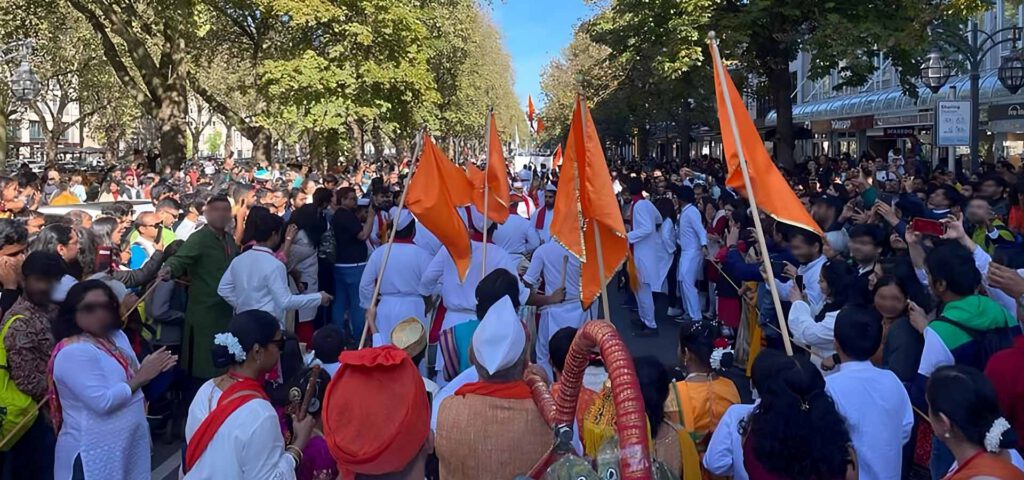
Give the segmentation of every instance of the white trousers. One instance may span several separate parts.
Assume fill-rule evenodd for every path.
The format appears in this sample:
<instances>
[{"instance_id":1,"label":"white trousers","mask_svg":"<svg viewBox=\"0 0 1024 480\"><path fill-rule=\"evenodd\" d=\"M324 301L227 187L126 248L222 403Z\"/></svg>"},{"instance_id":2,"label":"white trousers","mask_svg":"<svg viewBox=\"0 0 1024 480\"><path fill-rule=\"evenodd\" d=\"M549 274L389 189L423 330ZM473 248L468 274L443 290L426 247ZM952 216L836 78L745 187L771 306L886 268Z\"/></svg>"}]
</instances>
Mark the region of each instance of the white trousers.
<instances>
[{"instance_id":1,"label":"white trousers","mask_svg":"<svg viewBox=\"0 0 1024 480\"><path fill-rule=\"evenodd\" d=\"M655 308L653 296L653 290L650 284L646 283L640 283L636 296L638 307L638 311L641 321L649 328L657 328L655 317Z\"/></svg>"},{"instance_id":2,"label":"white trousers","mask_svg":"<svg viewBox=\"0 0 1024 480\"><path fill-rule=\"evenodd\" d=\"M685 313L693 320L698 320L702 318L701 314L700 297L697 290L696 284L700 271L702 257L699 251L693 252L682 252L680 258L678 269L678 288L679 294Z\"/></svg>"}]
</instances>

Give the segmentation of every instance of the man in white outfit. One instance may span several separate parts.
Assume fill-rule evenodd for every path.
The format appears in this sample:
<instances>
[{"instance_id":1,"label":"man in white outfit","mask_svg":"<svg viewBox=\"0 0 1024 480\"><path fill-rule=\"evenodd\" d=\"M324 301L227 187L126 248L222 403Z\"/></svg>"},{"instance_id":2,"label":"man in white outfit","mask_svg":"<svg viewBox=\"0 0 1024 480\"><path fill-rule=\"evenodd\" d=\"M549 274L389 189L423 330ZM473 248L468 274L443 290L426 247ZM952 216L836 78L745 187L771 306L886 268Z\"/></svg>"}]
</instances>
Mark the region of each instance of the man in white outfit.
<instances>
[{"instance_id":1,"label":"man in white outfit","mask_svg":"<svg viewBox=\"0 0 1024 480\"><path fill-rule=\"evenodd\" d=\"M681 206L678 229L678 238L680 249L680 257L677 272L677 278L680 298L684 308L685 316L681 321L687 321L686 316L691 321L696 321L702 319L700 304L700 299L696 284L703 263L704 253L707 243L707 236L699 210L695 204L695 195L693 189L687 185L674 189Z\"/></svg>"},{"instance_id":2,"label":"man in white outfit","mask_svg":"<svg viewBox=\"0 0 1024 480\"><path fill-rule=\"evenodd\" d=\"M592 317L593 304L591 309L583 310L579 299L581 265L578 259L557 242L547 242L539 247L534 253L523 281L535 288L543 282L545 294L552 295L564 284L565 298L562 302L541 308L541 313L536 342L536 352L537 364L544 368L550 378L554 379L548 346L551 336L560 329L567 327L579 328Z\"/></svg>"},{"instance_id":3,"label":"man in white outfit","mask_svg":"<svg viewBox=\"0 0 1024 480\"><path fill-rule=\"evenodd\" d=\"M638 336L652 336L657 334L653 292L665 292L667 271L672 261L665 262L659 253L663 250L658 228L662 221L662 217L653 203L642 197L642 182L638 177L629 178L627 185L633 198L631 209L631 228L627 235L637 272L638 282L636 293L639 314L643 327L634 333Z\"/></svg>"},{"instance_id":4,"label":"man in white outfit","mask_svg":"<svg viewBox=\"0 0 1024 480\"><path fill-rule=\"evenodd\" d=\"M546 187L544 193L544 203L543 207L536 210L530 217L530 223L537 231L541 242L547 242L551 240L550 226L553 216L553 210L557 189L554 185L549 183Z\"/></svg>"},{"instance_id":5,"label":"man in white outfit","mask_svg":"<svg viewBox=\"0 0 1024 480\"><path fill-rule=\"evenodd\" d=\"M536 229L534 229L530 221L517 215L510 215L504 223L498 226L494 233L494 243L507 251L507 253L516 257L521 261L538 247L541 242Z\"/></svg>"},{"instance_id":6,"label":"man in white outfit","mask_svg":"<svg viewBox=\"0 0 1024 480\"><path fill-rule=\"evenodd\" d=\"M416 232L416 223L411 213L406 209L397 210L395 239L382 277L375 317L376 332L389 344L392 330L399 322L414 316L427 326L423 296L420 292L420 279L433 258L423 249L412 243ZM375 249L369 258L362 275L359 288L360 306L367 310L371 305L374 290L387 249L387 243L380 248Z\"/></svg>"}]
</instances>

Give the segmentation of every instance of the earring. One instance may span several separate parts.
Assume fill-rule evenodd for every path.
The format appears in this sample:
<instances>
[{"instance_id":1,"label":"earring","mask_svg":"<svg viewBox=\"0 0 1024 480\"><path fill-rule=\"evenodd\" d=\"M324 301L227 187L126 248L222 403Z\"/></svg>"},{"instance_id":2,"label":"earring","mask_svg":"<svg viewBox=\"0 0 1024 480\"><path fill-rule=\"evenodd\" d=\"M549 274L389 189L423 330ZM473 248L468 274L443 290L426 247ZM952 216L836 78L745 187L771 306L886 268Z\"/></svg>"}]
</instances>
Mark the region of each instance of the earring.
<instances>
[{"instance_id":1,"label":"earring","mask_svg":"<svg viewBox=\"0 0 1024 480\"><path fill-rule=\"evenodd\" d=\"M948 439L948 438L952 437L951 436L950 432L946 431L948 432L943 433L943 437Z\"/></svg>"}]
</instances>

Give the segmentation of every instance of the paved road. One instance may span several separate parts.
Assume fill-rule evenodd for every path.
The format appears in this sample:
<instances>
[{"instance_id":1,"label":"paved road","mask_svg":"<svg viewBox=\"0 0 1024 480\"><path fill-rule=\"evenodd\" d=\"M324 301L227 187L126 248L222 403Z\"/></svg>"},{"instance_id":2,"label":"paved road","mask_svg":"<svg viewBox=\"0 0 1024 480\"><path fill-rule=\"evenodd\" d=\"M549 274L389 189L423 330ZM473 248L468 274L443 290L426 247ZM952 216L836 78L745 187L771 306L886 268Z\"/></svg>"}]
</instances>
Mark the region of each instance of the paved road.
<instances>
[{"instance_id":1,"label":"paved road","mask_svg":"<svg viewBox=\"0 0 1024 480\"><path fill-rule=\"evenodd\" d=\"M657 321L659 328L658 336L651 337L635 337L631 320L638 319L636 312L622 305L626 295L613 287L609 292L609 297L612 320L617 327L629 350L635 355L654 355L670 369L675 369L679 366L678 351L678 334L682 324L664 316L667 304L663 298L656 298ZM180 463L182 441L167 442L166 438L161 437L154 440L153 453L153 480L177 480L177 470Z\"/></svg>"}]
</instances>

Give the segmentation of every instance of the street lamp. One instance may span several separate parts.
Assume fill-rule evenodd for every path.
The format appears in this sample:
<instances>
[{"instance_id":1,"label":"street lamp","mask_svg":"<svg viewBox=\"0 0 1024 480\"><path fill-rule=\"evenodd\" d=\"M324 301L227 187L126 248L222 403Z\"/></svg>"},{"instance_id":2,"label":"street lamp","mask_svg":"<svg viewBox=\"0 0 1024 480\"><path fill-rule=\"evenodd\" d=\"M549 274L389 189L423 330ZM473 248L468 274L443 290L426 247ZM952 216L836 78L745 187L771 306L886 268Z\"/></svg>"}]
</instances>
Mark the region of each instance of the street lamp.
<instances>
[{"instance_id":1,"label":"street lamp","mask_svg":"<svg viewBox=\"0 0 1024 480\"><path fill-rule=\"evenodd\" d=\"M0 47L0 63L15 58L20 58L19 66L12 75L10 79L10 87L14 100L20 103L29 103L39 92L41 87L38 78L32 70L29 60L34 43L32 39L25 39ZM5 54L5 50L13 52Z\"/></svg>"},{"instance_id":2,"label":"street lamp","mask_svg":"<svg viewBox=\"0 0 1024 480\"><path fill-rule=\"evenodd\" d=\"M971 129L970 146L972 171L979 162L979 94L980 72L983 63L988 54L996 47L1006 43L1011 43L1011 53L1003 57L997 73L999 82L1012 94L1016 94L1024 85L1024 61L1016 46L1021 37L1021 27L1015 26L1003 28L990 33L971 25L965 33L958 29L952 30L936 25L929 28L936 41L940 41L961 55L969 67L971 114ZM935 48L926 58L921 67L920 76L921 82L933 93L937 93L947 82L950 76L950 71L939 49ZM1010 35L1001 39L1006 33Z\"/></svg>"}]
</instances>

